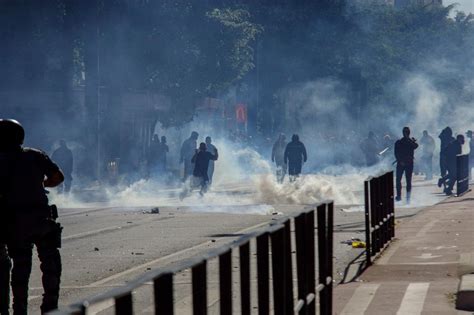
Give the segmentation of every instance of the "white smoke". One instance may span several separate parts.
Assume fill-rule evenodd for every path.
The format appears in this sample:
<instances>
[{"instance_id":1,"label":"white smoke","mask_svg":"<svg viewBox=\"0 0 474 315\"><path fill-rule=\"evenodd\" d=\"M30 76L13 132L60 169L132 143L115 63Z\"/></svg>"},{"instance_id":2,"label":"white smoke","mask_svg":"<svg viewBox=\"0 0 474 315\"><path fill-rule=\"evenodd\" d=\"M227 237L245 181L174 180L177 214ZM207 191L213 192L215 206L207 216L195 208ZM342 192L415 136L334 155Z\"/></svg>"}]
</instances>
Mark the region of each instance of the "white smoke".
<instances>
[{"instance_id":1,"label":"white smoke","mask_svg":"<svg viewBox=\"0 0 474 315\"><path fill-rule=\"evenodd\" d=\"M113 187L99 187L107 197L101 204L121 207L140 206L175 206L195 211L269 214L274 212L274 205L304 205L313 204L326 200L333 200L339 205L363 205L363 183L366 178L392 168L390 164L391 158L371 168L349 166L348 161L336 163L336 159L349 152L352 158L360 159L359 139L352 137L348 143L340 143L337 136L347 135L349 131L357 131L360 135L360 129L367 128L365 122L374 120L383 125L379 114L384 112L384 108L379 108L376 116L364 117L365 121L358 120L347 110L350 105L348 87L339 81L330 78L293 86L281 92L280 96L286 105L287 120L294 123L287 125L287 133L298 132L308 150L308 162L303 167L303 174L295 183L290 183L287 178L283 184L276 182L275 167L270 162L270 156L262 156L255 150L250 147L232 142L227 139L225 130L214 129L208 123L196 121L180 129L157 128L159 135L166 135L172 152L169 161L171 168L183 168L177 162L177 155L181 142L188 137L191 130L197 130L200 134L199 144L208 135L212 136L219 151L219 160L215 162L215 171L213 183L209 192L202 197L195 191L182 201L179 200L180 186L169 186L155 176L148 179L141 179L131 184L124 184ZM473 124L472 104L468 101L462 104L457 104L455 112L448 110L449 98L436 88L426 75L417 74L409 76L399 87L401 98L413 107L395 117L387 117L385 124L394 130L399 130L406 125L411 126L415 136L425 129L429 129L435 139L440 129L447 125L452 125L457 133L463 132ZM91 203L83 203L72 195L68 197L52 194L52 199L60 205L75 206L91 206ZM417 195L414 190L411 206L421 206L433 203L433 198L429 195ZM465 85L466 95L474 92L474 81ZM321 135L325 131L329 131L330 135ZM357 206L353 209L362 210L361 206ZM351 150L345 145L350 145Z\"/></svg>"}]
</instances>

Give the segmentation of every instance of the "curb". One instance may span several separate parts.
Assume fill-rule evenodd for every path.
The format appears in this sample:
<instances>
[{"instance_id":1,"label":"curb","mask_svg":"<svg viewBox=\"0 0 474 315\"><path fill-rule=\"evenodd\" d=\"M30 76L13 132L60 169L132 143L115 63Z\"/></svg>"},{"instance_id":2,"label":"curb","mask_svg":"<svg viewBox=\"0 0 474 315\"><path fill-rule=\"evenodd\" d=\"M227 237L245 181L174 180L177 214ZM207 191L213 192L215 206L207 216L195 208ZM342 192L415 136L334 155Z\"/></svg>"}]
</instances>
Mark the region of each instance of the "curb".
<instances>
[{"instance_id":1,"label":"curb","mask_svg":"<svg viewBox=\"0 0 474 315\"><path fill-rule=\"evenodd\" d=\"M461 253L459 263L457 271L460 278L464 275L469 274L474 274L474 253Z\"/></svg>"},{"instance_id":2,"label":"curb","mask_svg":"<svg viewBox=\"0 0 474 315\"><path fill-rule=\"evenodd\" d=\"M456 302L456 309L466 311L474 311L474 274L466 274L461 277L461 279L458 290Z\"/></svg>"}]
</instances>

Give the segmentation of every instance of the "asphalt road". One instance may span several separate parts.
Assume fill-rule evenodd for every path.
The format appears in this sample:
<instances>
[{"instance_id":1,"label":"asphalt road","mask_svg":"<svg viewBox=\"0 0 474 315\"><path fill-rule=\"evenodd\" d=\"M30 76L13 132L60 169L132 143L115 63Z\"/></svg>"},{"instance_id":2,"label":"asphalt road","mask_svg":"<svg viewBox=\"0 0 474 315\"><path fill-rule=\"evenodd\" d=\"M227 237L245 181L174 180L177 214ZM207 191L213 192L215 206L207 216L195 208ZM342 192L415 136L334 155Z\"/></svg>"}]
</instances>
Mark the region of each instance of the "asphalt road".
<instances>
[{"instance_id":1,"label":"asphalt road","mask_svg":"<svg viewBox=\"0 0 474 315\"><path fill-rule=\"evenodd\" d=\"M120 207L97 204L85 205L79 208L60 207L60 221L64 226L62 254L63 266L60 305L66 305L84 298L118 287L152 269L164 266L199 254L206 250L232 241L244 233L256 229L288 214L299 212L308 205L215 205L211 207L200 205L170 206L169 204L181 205L177 199L167 201L167 207L156 203L149 206ZM353 237L364 239L364 218L361 204L336 206L334 235L335 280L340 282L348 264L363 251L340 243ZM175 291L176 313L189 313L191 303L190 294L190 273L186 271L176 276ZM30 282L30 309L32 314L38 313L42 292L39 265L36 257ZM443 199L434 186L425 182L416 182L413 194L413 199L423 195L423 200L428 199L433 203ZM140 313L153 313L148 303L152 288L151 284L147 284L134 295L134 299L141 302ZM216 305L217 287L217 265L211 262L209 266L209 303ZM397 210L397 215L402 218L413 215L425 205L415 201L416 207L401 205ZM153 207L159 207L159 214L149 213ZM96 311L106 310L111 305L101 305ZM234 193L239 194L240 186Z\"/></svg>"}]
</instances>

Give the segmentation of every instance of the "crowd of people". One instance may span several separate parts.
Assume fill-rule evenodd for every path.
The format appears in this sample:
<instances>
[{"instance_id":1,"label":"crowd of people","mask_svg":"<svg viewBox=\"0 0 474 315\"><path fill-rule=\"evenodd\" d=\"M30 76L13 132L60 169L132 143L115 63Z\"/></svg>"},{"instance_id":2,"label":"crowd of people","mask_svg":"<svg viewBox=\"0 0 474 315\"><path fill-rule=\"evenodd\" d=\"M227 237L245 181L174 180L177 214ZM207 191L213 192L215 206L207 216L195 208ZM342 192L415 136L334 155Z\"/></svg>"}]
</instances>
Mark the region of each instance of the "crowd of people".
<instances>
[{"instance_id":1,"label":"crowd of people","mask_svg":"<svg viewBox=\"0 0 474 315\"><path fill-rule=\"evenodd\" d=\"M202 196L207 192L209 186L212 182L214 171L214 163L218 158L218 150L212 143L212 139L209 135L205 138L205 142L201 142L197 148L197 142L199 135L196 131L193 131L188 139L183 142L180 152L180 163L184 164L183 177L183 190L179 196L181 200L188 196L191 191L196 187L200 188L199 194Z\"/></svg>"},{"instance_id":2,"label":"crowd of people","mask_svg":"<svg viewBox=\"0 0 474 315\"><path fill-rule=\"evenodd\" d=\"M41 308L42 314L58 307L61 272L61 259L60 254L62 226L56 221L57 209L49 204L45 188L56 187L65 192L70 191L72 179L73 156L65 141L61 139L59 148L54 151L51 160L44 152L34 149L23 147L25 132L22 126L17 121L0 119L0 174L3 179L0 183L0 227L0 315L9 314L10 298L10 285L13 293L13 309L15 314L26 314L28 309L28 285L32 264L32 247L36 246L41 266L44 291ZM411 130L404 126L401 138L393 143L392 136L385 135L379 146L375 132L370 132L367 138L359 142L359 150L365 157L365 165L370 166L378 163L383 156L389 157L392 151L396 166L396 201L402 201L402 175L406 180L406 201L410 202L412 176L417 164L424 173L426 181L433 178L433 163L436 146L434 138L425 130L419 142L411 136ZM205 194L213 179L215 162L220 156L209 135L198 145L199 134L193 131L188 139L182 143L180 151L180 160L183 172L183 190L180 195L181 199L189 195L196 187L201 195ZM271 160L276 164L278 181L282 184L288 172L290 183L301 175L303 165L309 158L305 146L296 133L288 143L284 134L280 134L272 147ZM439 135L440 143L439 162L440 170L439 187L443 187L446 194L451 195L457 176L457 156L462 153L465 140L463 133L454 136L451 127L446 127ZM158 171L166 170L168 147L166 138L155 135L150 146L149 162L152 168ZM474 152L471 130L466 133L469 140L470 152ZM415 151L420 148L419 163L415 159ZM470 165L474 163L473 154L470 154Z\"/></svg>"},{"instance_id":3,"label":"crowd of people","mask_svg":"<svg viewBox=\"0 0 474 315\"><path fill-rule=\"evenodd\" d=\"M328 144L339 143L339 148L331 152L335 155L339 154L344 158L332 158L334 164L341 163L346 163L356 166L363 166L372 167L383 161L390 161L386 164L396 164L396 201L402 201L401 180L405 175L406 189L406 201L410 203L413 173L422 174L425 180L433 180L433 166L436 148L436 141L425 129L419 142L414 138L410 136L411 130L406 126L402 131L402 137L394 142L396 137L388 133L384 133L382 137L378 137L373 131L369 132L367 138L360 140L357 146L349 145L343 141L350 138L336 138L328 136L321 136L316 140L319 144L326 139ZM277 182L282 183L287 172L290 176L291 182L301 173L301 164L307 160L306 148L299 140L298 135L294 135L291 142L287 143L285 134L280 134L272 146L271 160L275 163ZM443 188L443 192L447 195L451 195L457 179L457 172L456 157L463 152L462 147L465 142L464 135L460 134L454 137L451 127L445 127L438 136L440 140L439 162L440 168L438 186ZM473 134L470 129L466 134L469 139L470 152L474 152L474 143L472 139ZM474 154L469 154L470 166L474 165ZM417 155L414 153L419 147L420 151ZM357 139L354 134L351 139ZM348 155L352 159L347 159Z\"/></svg>"}]
</instances>

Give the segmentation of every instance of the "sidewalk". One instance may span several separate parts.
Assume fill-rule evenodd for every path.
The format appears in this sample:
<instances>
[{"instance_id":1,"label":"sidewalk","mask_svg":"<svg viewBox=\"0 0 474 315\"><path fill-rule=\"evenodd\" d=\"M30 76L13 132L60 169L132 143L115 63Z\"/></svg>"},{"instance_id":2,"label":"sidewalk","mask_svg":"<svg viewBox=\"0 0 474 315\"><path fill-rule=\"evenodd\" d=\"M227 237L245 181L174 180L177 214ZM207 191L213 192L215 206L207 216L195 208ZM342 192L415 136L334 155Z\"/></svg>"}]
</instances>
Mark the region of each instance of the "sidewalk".
<instances>
[{"instance_id":1,"label":"sidewalk","mask_svg":"<svg viewBox=\"0 0 474 315\"><path fill-rule=\"evenodd\" d=\"M470 192L462 197L451 197L440 203L422 210L419 214L402 222L396 229L396 239L377 261L370 267L354 282L337 286L334 292L334 309L336 314L398 314L402 315L421 314L472 314L468 312L460 312L455 309L455 298L459 284L458 269L461 257L474 253L474 192Z\"/></svg>"}]
</instances>

